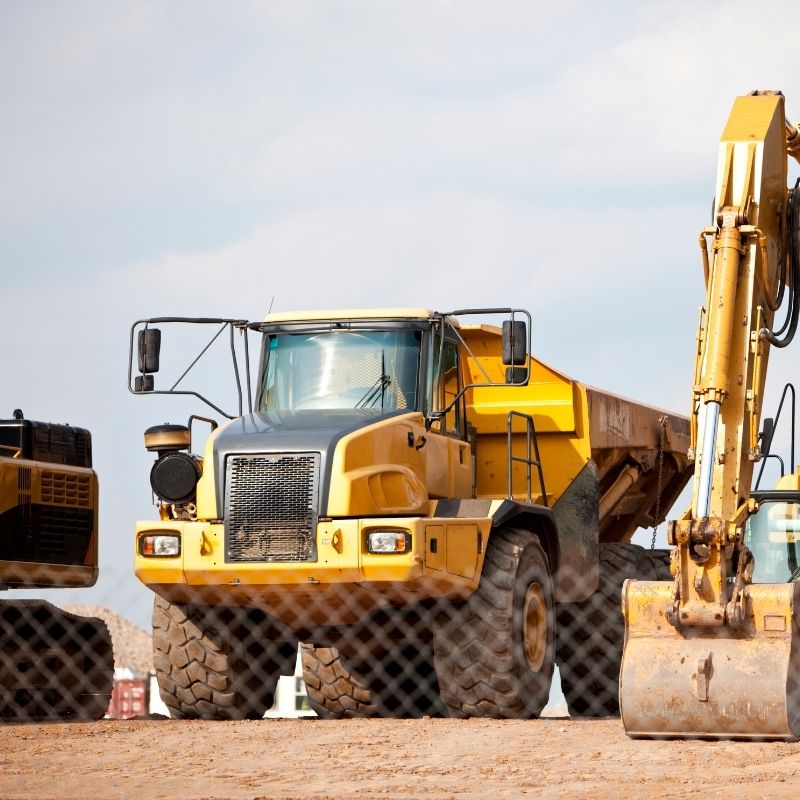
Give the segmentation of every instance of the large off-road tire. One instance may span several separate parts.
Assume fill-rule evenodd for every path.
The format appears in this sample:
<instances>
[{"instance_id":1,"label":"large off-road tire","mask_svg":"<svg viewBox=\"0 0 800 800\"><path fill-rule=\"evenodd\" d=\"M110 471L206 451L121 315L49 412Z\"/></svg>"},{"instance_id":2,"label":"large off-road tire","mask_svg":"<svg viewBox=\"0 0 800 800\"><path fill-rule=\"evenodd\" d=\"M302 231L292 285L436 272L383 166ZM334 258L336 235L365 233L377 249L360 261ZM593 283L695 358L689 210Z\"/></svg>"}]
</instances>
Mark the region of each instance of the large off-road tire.
<instances>
[{"instance_id":1,"label":"large off-road tire","mask_svg":"<svg viewBox=\"0 0 800 800\"><path fill-rule=\"evenodd\" d=\"M153 614L153 638L154 664L161 697L173 718L232 719L260 719L273 704L279 675L294 673L297 645L296 640L274 640L275 633L266 614L252 609L195 605L178 605L156 596Z\"/></svg>"},{"instance_id":2,"label":"large off-road tire","mask_svg":"<svg viewBox=\"0 0 800 800\"><path fill-rule=\"evenodd\" d=\"M557 656L562 688L570 715L577 717L602 717L619 715L619 677L624 639L624 621L621 610L622 583L628 578L644 580L669 580L669 550L647 550L631 543L608 543L600 545L599 562L599 583L597 591L583 602L557 604Z\"/></svg>"},{"instance_id":3,"label":"large off-road tire","mask_svg":"<svg viewBox=\"0 0 800 800\"><path fill-rule=\"evenodd\" d=\"M44 601L23 601L0 601L0 719L19 721L70 720L97 720L104 716L109 706L113 685L114 662L111 636L105 623L100 619L75 615L59 609Z\"/></svg>"},{"instance_id":4,"label":"large off-road tire","mask_svg":"<svg viewBox=\"0 0 800 800\"><path fill-rule=\"evenodd\" d=\"M538 716L548 700L554 662L554 637L555 626L552 584L546 556L534 534L513 528L501 528L491 534L478 589L464 602L441 607L434 619L434 662L443 702L452 717L527 718Z\"/></svg>"},{"instance_id":5,"label":"large off-road tire","mask_svg":"<svg viewBox=\"0 0 800 800\"><path fill-rule=\"evenodd\" d=\"M347 658L335 647L319 647L309 644L302 644L301 651L303 674L311 707L321 718L332 719L363 717L406 718L419 718L423 716L441 716L444 712L439 699L439 691L433 667L430 645L408 645L373 654L367 659Z\"/></svg>"}]
</instances>

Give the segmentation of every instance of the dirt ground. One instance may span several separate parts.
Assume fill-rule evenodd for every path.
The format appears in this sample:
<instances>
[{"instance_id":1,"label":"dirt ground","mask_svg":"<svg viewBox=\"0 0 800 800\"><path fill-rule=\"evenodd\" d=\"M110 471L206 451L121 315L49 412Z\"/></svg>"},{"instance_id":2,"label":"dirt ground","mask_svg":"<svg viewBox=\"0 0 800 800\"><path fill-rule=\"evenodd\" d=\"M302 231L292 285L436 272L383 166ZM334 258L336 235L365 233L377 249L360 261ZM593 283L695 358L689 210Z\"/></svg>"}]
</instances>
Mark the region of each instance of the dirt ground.
<instances>
[{"instance_id":1,"label":"dirt ground","mask_svg":"<svg viewBox=\"0 0 800 800\"><path fill-rule=\"evenodd\" d=\"M459 798L574 797L666 798L703 795L729 798L786 797L800 789L800 744L629 740L617 720L544 719L532 721L453 720L446 719L326 721L310 719L248 722L212 722L157 720L102 721L90 724L0 725L0 798L137 798L305 798L345 800L352 798Z\"/></svg>"}]
</instances>

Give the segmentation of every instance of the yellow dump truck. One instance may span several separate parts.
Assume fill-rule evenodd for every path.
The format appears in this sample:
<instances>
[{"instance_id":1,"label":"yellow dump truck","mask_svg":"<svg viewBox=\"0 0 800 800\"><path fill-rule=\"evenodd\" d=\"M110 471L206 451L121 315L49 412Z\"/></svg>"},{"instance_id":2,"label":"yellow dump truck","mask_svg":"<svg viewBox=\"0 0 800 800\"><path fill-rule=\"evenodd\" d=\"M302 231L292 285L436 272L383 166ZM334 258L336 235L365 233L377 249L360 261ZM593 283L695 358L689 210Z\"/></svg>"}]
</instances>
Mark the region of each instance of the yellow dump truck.
<instances>
[{"instance_id":1,"label":"yellow dump truck","mask_svg":"<svg viewBox=\"0 0 800 800\"><path fill-rule=\"evenodd\" d=\"M18 409L12 419L0 420L0 590L87 587L95 584L98 574L97 512L98 504L98 480L91 466L91 435L83 428L27 420ZM111 637L103 620L70 614L44 601L0 599L0 718L18 721L65 719L97 719L103 717L110 703L114 668Z\"/></svg>"},{"instance_id":2,"label":"yellow dump truck","mask_svg":"<svg viewBox=\"0 0 800 800\"><path fill-rule=\"evenodd\" d=\"M570 710L582 714L617 713L617 681L622 647L621 586L625 577L657 579L667 574L666 555L629 544L636 528L658 523L688 480L689 420L584 385L530 356L530 316L525 310L492 308L441 313L418 309L270 314L264 322L170 317L138 321L131 327L129 385L134 394L192 394L230 419L213 427L201 454L192 451L194 415L188 425L160 424L145 432L145 447L158 455L149 475L160 518L137 522L134 542L136 574L156 594L153 618L155 663L162 698L174 716L212 718L260 717L272 703L277 677L293 673L298 641L311 705L322 716L411 716L425 714L519 718L537 716L547 701L556 657ZM261 339L254 395L229 414L199 391L177 389L186 372L169 389L157 390L163 329L215 325L216 338L229 329L237 386L244 371L250 388L249 361L237 362L234 337Z\"/></svg>"}]
</instances>

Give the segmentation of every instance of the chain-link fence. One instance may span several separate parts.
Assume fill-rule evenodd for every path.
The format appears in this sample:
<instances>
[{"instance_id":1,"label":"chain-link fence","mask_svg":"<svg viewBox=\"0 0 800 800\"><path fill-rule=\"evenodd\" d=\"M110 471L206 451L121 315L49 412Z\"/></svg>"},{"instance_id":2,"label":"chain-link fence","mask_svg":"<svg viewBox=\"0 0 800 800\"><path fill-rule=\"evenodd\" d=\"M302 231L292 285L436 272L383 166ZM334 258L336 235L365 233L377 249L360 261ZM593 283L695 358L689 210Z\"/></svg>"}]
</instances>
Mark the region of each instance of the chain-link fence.
<instances>
[{"instance_id":1,"label":"chain-link fence","mask_svg":"<svg viewBox=\"0 0 800 800\"><path fill-rule=\"evenodd\" d=\"M6 600L1 603L0 716L6 720L94 718L160 711L178 718L235 719L314 712L322 718L451 716L456 717L526 718L539 716L551 697L551 682L556 664L566 707L572 716L618 715L618 680L624 633L620 596L624 578L669 579L668 552L626 544L601 544L598 587L584 602L556 603L547 555L534 536L520 529L502 528L491 533L477 589L464 596L414 602L413 588L399 583L306 585L301 592L274 587L271 592L237 592L237 606L228 587L181 587L181 598L153 595L152 636L101 607L74 607L71 614L44 602ZM141 681L147 701L126 705L122 697L132 681ZM588 580L586 575L573 575L576 584Z\"/></svg>"}]
</instances>

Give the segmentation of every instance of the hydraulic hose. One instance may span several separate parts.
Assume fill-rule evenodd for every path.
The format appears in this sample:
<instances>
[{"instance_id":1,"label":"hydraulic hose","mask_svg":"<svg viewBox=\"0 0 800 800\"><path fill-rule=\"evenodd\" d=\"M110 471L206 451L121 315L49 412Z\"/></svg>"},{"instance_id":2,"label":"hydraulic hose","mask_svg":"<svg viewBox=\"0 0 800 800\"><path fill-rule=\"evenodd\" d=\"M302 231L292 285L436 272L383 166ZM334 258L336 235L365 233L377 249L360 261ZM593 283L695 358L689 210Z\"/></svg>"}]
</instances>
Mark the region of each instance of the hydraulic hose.
<instances>
[{"instance_id":1,"label":"hydraulic hose","mask_svg":"<svg viewBox=\"0 0 800 800\"><path fill-rule=\"evenodd\" d=\"M770 344L778 348L784 348L791 343L797 331L800 314L800 302L798 298L798 290L800 286L800 187L800 178L789 195L788 221L789 225L789 255L791 282L789 297L789 305L786 318L781 328L776 331L766 329L765 335Z\"/></svg>"}]
</instances>

